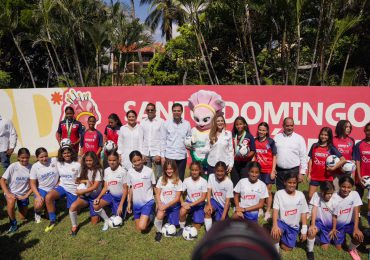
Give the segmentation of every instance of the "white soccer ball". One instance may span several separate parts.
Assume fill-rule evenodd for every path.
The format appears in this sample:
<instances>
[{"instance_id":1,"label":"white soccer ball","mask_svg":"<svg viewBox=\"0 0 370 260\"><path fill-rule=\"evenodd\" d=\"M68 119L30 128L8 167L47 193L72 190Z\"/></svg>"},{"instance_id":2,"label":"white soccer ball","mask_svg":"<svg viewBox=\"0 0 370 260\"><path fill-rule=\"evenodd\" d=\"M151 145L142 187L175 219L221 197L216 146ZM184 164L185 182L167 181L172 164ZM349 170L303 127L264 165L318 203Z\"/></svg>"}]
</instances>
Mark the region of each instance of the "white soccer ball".
<instances>
[{"instance_id":1,"label":"white soccer ball","mask_svg":"<svg viewBox=\"0 0 370 260\"><path fill-rule=\"evenodd\" d=\"M88 188L88 187L85 183L81 183L77 186L77 190L83 190ZM84 196L88 196L91 194L89 193L85 193Z\"/></svg>"},{"instance_id":2,"label":"white soccer ball","mask_svg":"<svg viewBox=\"0 0 370 260\"><path fill-rule=\"evenodd\" d=\"M61 148L70 147L72 144L70 139L69 138L65 138L61 140L60 144Z\"/></svg>"},{"instance_id":3,"label":"white soccer ball","mask_svg":"<svg viewBox=\"0 0 370 260\"><path fill-rule=\"evenodd\" d=\"M241 144L238 146L240 155L245 156L249 153L249 147L245 144Z\"/></svg>"},{"instance_id":4,"label":"white soccer ball","mask_svg":"<svg viewBox=\"0 0 370 260\"><path fill-rule=\"evenodd\" d=\"M119 216L112 216L109 218L109 222L108 223L111 228L118 228L122 225L123 221L123 219Z\"/></svg>"},{"instance_id":5,"label":"white soccer ball","mask_svg":"<svg viewBox=\"0 0 370 260\"><path fill-rule=\"evenodd\" d=\"M184 143L187 148L191 148L192 146L192 136L187 136L185 139Z\"/></svg>"},{"instance_id":6,"label":"white soccer ball","mask_svg":"<svg viewBox=\"0 0 370 260\"><path fill-rule=\"evenodd\" d=\"M108 140L108 142L107 140L104 146L105 151L110 152L115 149L116 149L116 145L112 140Z\"/></svg>"},{"instance_id":7,"label":"white soccer ball","mask_svg":"<svg viewBox=\"0 0 370 260\"><path fill-rule=\"evenodd\" d=\"M352 174L352 171L353 173L356 169L356 167L355 163L351 162L353 161L348 160L341 168L342 172L346 174Z\"/></svg>"},{"instance_id":8,"label":"white soccer ball","mask_svg":"<svg viewBox=\"0 0 370 260\"><path fill-rule=\"evenodd\" d=\"M365 188L369 189L370 187L370 176L364 176L363 178L362 176L361 182L364 186Z\"/></svg>"},{"instance_id":9,"label":"white soccer ball","mask_svg":"<svg viewBox=\"0 0 370 260\"><path fill-rule=\"evenodd\" d=\"M183 231L182 235L185 240L192 240L196 238L197 238L198 232L196 228L192 226L186 226Z\"/></svg>"},{"instance_id":10,"label":"white soccer ball","mask_svg":"<svg viewBox=\"0 0 370 260\"><path fill-rule=\"evenodd\" d=\"M330 167L334 167L340 160L336 155L329 155L326 159L326 166Z\"/></svg>"},{"instance_id":11,"label":"white soccer ball","mask_svg":"<svg viewBox=\"0 0 370 260\"><path fill-rule=\"evenodd\" d=\"M172 237L176 236L176 228L175 226L168 223L166 223L162 228L162 234L166 237Z\"/></svg>"}]
</instances>

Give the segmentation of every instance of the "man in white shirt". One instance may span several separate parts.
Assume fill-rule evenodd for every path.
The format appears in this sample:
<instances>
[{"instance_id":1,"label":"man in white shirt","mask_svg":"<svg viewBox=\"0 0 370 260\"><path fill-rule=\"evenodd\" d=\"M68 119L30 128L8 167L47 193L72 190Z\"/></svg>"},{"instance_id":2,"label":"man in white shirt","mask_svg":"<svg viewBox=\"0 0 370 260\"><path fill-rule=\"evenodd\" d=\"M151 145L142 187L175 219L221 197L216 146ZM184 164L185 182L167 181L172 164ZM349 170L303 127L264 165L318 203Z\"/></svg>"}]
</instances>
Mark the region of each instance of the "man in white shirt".
<instances>
[{"instance_id":1,"label":"man in white shirt","mask_svg":"<svg viewBox=\"0 0 370 260\"><path fill-rule=\"evenodd\" d=\"M16 146L17 140L17 134L15 129L11 121L7 119L3 118L0 114L0 161L4 169L4 171L7 169L10 164L10 157L12 153L13 153Z\"/></svg>"},{"instance_id":2,"label":"man in white shirt","mask_svg":"<svg viewBox=\"0 0 370 260\"><path fill-rule=\"evenodd\" d=\"M276 135L274 139L277 150L277 165L276 169L277 173L276 178L276 184L277 190L284 189L284 176L289 173L292 172L296 173L299 177L299 182L303 182L303 177L306 173L307 167L307 154L305 141L302 136L294 132L294 120L290 117L286 117L283 122L283 132Z\"/></svg>"},{"instance_id":3,"label":"man in white shirt","mask_svg":"<svg viewBox=\"0 0 370 260\"><path fill-rule=\"evenodd\" d=\"M149 103L146 107L146 112L148 117L143 120L141 124L143 131L143 139L142 152L146 159L146 165L150 168L154 167L154 170L157 181L162 174L161 155L160 157L161 149L161 130L164 120L156 116L156 107L154 103Z\"/></svg>"}]
</instances>

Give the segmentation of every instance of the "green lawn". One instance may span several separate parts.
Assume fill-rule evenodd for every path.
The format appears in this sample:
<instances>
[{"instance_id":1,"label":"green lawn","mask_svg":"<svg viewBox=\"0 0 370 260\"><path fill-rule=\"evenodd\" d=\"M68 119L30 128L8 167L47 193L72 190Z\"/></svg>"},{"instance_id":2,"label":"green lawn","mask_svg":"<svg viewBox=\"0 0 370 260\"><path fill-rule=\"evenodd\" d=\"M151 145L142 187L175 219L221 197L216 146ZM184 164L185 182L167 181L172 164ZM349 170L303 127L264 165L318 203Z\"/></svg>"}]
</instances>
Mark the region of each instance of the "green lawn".
<instances>
[{"instance_id":1,"label":"green lawn","mask_svg":"<svg viewBox=\"0 0 370 260\"><path fill-rule=\"evenodd\" d=\"M192 251L198 241L186 241L182 238L165 238L159 243L154 242L155 229L153 227L148 234L140 234L135 231L132 217L125 221L123 227L118 229L109 229L109 231L104 233L100 231L102 224L100 223L96 226L90 225L88 211L82 212L78 217L80 225L80 230L76 237L70 237L69 233L70 227L70 222L67 210L58 214L58 224L51 233L45 233L44 229L49 222L44 218L40 224L36 224L33 220L33 213L32 208L29 212L29 222L21 223L18 231L12 235L7 235L8 221L4 198L1 194L0 227L0 248L1 256L8 259L24 258L33 259L37 258L46 259L54 258L63 259L180 259L189 259ZM316 259L352 259L346 251L338 251L331 247L327 252L318 247L315 247L315 255ZM291 252L281 254L283 259L305 259L305 244L298 244L298 247ZM362 259L368 259L366 251L363 247L359 249L363 252ZM365 218L362 218L362 224L367 225ZM202 237L204 233L203 227L199 235ZM302 185L302 189L307 190L307 185ZM61 203L61 208L65 207L65 203ZM3 172L2 167L0 169L0 176ZM31 208L32 206L33 196L31 196ZM366 210L361 213L366 216ZM260 224L266 224L262 220Z\"/></svg>"}]
</instances>

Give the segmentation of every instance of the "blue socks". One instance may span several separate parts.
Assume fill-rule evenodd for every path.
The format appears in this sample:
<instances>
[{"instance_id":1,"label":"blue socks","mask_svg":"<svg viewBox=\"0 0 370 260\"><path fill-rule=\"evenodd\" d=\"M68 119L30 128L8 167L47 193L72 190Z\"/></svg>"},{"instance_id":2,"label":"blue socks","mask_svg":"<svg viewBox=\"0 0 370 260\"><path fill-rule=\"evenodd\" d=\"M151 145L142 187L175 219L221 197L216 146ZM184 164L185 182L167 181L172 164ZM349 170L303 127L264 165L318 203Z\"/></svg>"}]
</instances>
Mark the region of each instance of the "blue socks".
<instances>
[{"instance_id":1,"label":"blue socks","mask_svg":"<svg viewBox=\"0 0 370 260\"><path fill-rule=\"evenodd\" d=\"M49 213L49 218L50 222L54 222L52 223L56 222L56 213L54 212L49 212L48 215Z\"/></svg>"}]
</instances>

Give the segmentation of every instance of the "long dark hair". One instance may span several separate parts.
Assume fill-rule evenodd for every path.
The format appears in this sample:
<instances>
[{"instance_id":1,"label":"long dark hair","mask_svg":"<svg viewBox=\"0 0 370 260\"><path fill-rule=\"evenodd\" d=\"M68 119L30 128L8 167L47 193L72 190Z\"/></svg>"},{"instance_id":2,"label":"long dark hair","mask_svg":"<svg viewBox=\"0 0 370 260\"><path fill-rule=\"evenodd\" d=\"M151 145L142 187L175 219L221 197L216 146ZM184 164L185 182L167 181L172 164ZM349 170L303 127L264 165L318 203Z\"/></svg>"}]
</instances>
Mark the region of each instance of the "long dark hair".
<instances>
[{"instance_id":1,"label":"long dark hair","mask_svg":"<svg viewBox=\"0 0 370 260\"><path fill-rule=\"evenodd\" d=\"M250 134L249 127L244 117L240 116L238 116L234 121L232 132L235 137L238 133L237 129L236 128L236 122L240 120L241 121L245 124L244 130L249 134Z\"/></svg>"},{"instance_id":2,"label":"long dark hair","mask_svg":"<svg viewBox=\"0 0 370 260\"><path fill-rule=\"evenodd\" d=\"M331 128L329 127L324 127L320 130L318 138L318 144L321 145L322 143L322 141L320 139L320 135L324 132L326 132L328 134L328 138L327 145L329 147L333 145L333 133Z\"/></svg>"},{"instance_id":3,"label":"long dark hair","mask_svg":"<svg viewBox=\"0 0 370 260\"><path fill-rule=\"evenodd\" d=\"M257 130L257 132L256 137L259 138L258 130L260 126L262 126L266 127L267 130L266 137L267 138L270 136L269 133L270 132L268 123L266 122L262 122L258 125Z\"/></svg>"},{"instance_id":4,"label":"long dark hair","mask_svg":"<svg viewBox=\"0 0 370 260\"><path fill-rule=\"evenodd\" d=\"M92 181L95 181L96 176L98 172L101 176L102 179L103 177L103 170L101 165L99 159L95 153L91 151L90 151L86 153L85 153L82 159L81 165L81 169L80 178L79 176L78 180L87 180L88 178L88 171L89 169L86 164L85 160L87 157L91 157L93 161L92 172L93 170Z\"/></svg>"},{"instance_id":5,"label":"long dark hair","mask_svg":"<svg viewBox=\"0 0 370 260\"><path fill-rule=\"evenodd\" d=\"M57 160L62 163L64 163L63 152L67 150L71 153L71 161L77 161L78 157L76 152L70 147L68 146L69 147L64 147L59 149L58 152Z\"/></svg>"},{"instance_id":6,"label":"long dark hair","mask_svg":"<svg viewBox=\"0 0 370 260\"><path fill-rule=\"evenodd\" d=\"M117 126L121 127L122 125L122 123L119 117L116 113L113 113L109 115L108 118L109 119L114 120L116 122Z\"/></svg>"},{"instance_id":7,"label":"long dark hair","mask_svg":"<svg viewBox=\"0 0 370 260\"><path fill-rule=\"evenodd\" d=\"M345 132L346 124L349 123L350 125L350 129L352 132L352 123L351 125L350 121L346 120L339 120L336 126L335 131L335 136L338 138L343 138L346 136Z\"/></svg>"}]
</instances>

